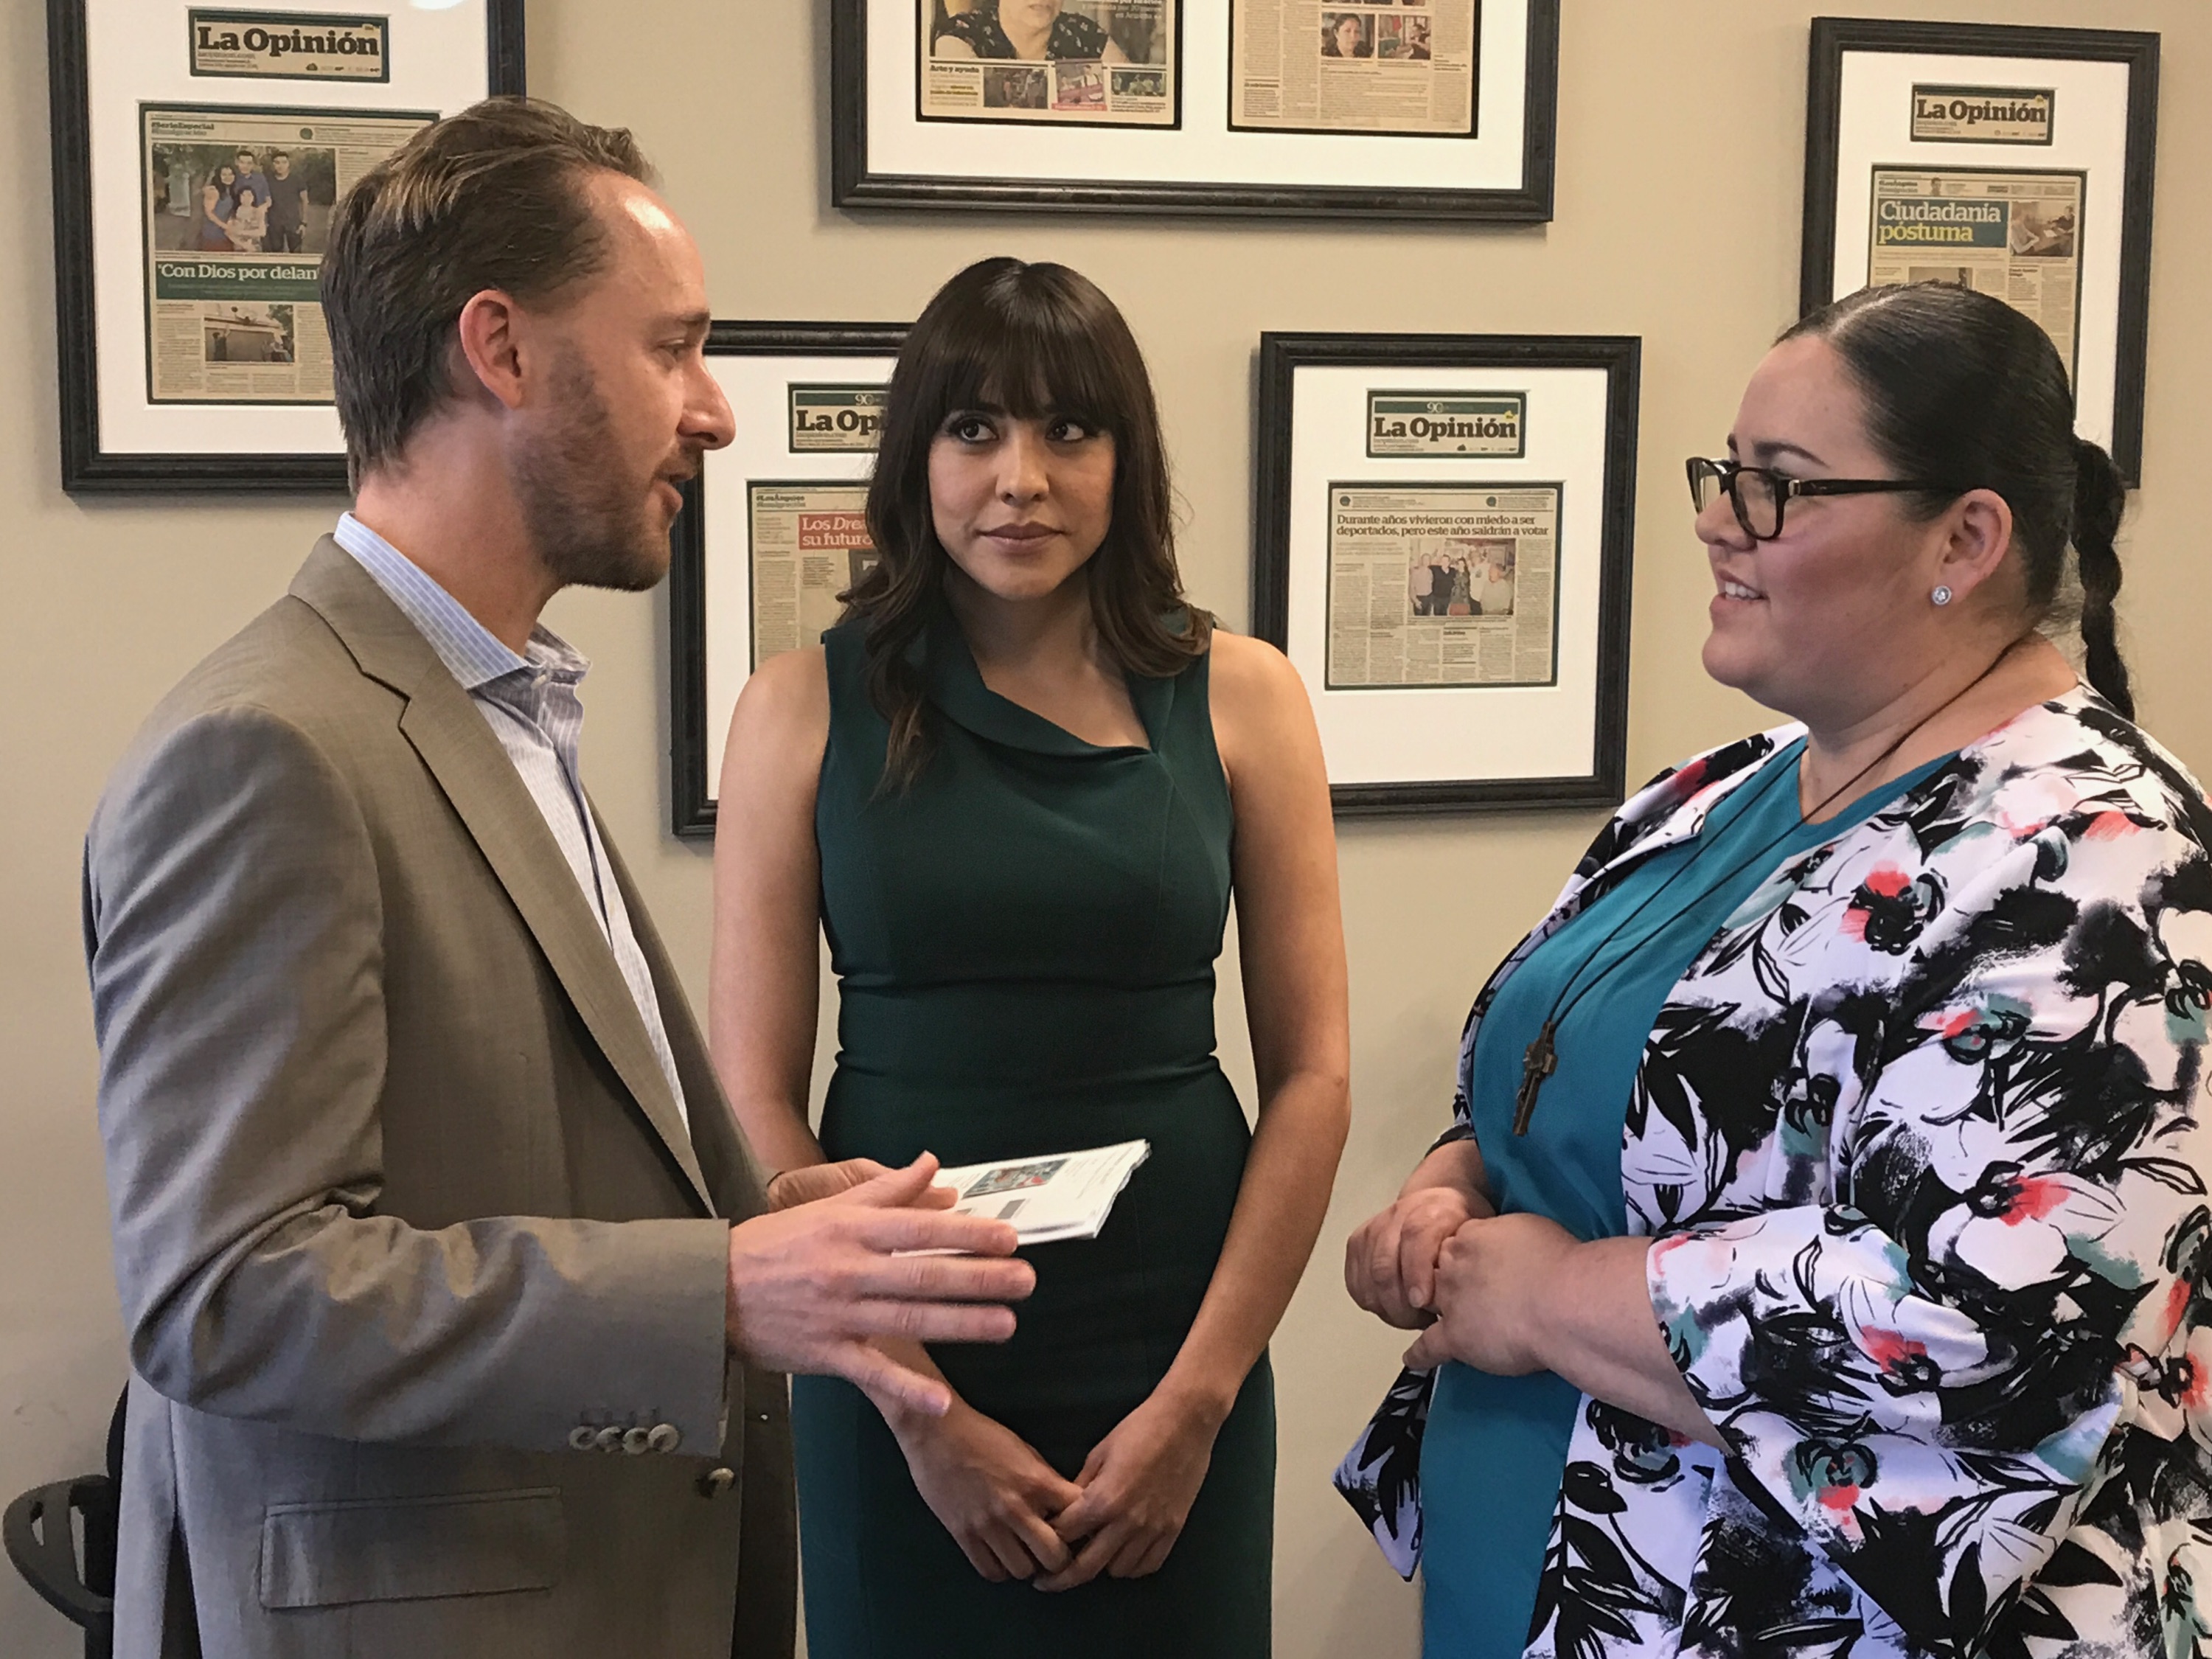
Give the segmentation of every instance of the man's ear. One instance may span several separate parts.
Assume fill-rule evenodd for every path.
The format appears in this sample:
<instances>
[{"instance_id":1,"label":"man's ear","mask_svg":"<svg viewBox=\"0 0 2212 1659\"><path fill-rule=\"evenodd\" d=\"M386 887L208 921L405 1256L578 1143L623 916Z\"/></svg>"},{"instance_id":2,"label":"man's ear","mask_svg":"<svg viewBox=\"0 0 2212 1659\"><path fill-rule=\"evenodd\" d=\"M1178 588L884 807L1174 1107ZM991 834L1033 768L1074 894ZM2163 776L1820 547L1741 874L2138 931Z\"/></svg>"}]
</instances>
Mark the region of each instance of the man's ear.
<instances>
[{"instance_id":1,"label":"man's ear","mask_svg":"<svg viewBox=\"0 0 2212 1659\"><path fill-rule=\"evenodd\" d=\"M2011 544L2014 523L2010 505L1997 492L1984 489L1966 492L1944 517L1948 528L1940 562L1938 580L1962 598L1990 578L2000 568Z\"/></svg>"},{"instance_id":2,"label":"man's ear","mask_svg":"<svg viewBox=\"0 0 2212 1659\"><path fill-rule=\"evenodd\" d=\"M457 319L457 344L467 374L491 397L509 410L520 408L524 401L523 335L527 332L526 321L515 301L503 290L486 289L475 294L464 306ZM465 381L459 390L468 391Z\"/></svg>"}]
</instances>

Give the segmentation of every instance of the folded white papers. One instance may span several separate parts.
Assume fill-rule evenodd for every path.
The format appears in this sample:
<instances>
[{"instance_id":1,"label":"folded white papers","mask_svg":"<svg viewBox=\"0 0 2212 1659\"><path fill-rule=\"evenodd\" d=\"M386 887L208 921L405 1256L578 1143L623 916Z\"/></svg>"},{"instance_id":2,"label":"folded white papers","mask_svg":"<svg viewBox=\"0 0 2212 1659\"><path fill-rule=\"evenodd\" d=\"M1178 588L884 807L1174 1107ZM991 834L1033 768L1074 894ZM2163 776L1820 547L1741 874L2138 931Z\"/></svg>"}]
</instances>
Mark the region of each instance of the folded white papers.
<instances>
[{"instance_id":1,"label":"folded white papers","mask_svg":"<svg viewBox=\"0 0 2212 1659\"><path fill-rule=\"evenodd\" d=\"M1022 1245L1096 1237L1134 1170L1149 1157L1149 1141L1139 1139L1097 1148L941 1170L935 1184L954 1187L961 1195L955 1212L1013 1224Z\"/></svg>"}]
</instances>

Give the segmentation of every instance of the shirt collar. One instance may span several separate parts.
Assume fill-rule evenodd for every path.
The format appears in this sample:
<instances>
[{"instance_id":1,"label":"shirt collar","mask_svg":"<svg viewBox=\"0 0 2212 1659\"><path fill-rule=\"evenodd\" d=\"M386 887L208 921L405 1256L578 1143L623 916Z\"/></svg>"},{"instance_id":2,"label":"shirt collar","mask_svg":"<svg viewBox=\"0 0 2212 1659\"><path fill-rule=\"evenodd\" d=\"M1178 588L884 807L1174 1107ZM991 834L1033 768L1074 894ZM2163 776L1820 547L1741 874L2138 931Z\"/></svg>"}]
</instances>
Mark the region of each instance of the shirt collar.
<instances>
[{"instance_id":1,"label":"shirt collar","mask_svg":"<svg viewBox=\"0 0 2212 1659\"><path fill-rule=\"evenodd\" d=\"M580 682L591 666L586 658L541 623L534 628L524 655L518 655L491 633L434 579L379 534L349 513L342 514L332 537L365 570L427 641L463 690L474 692L516 672L544 671L571 685Z\"/></svg>"}]
</instances>

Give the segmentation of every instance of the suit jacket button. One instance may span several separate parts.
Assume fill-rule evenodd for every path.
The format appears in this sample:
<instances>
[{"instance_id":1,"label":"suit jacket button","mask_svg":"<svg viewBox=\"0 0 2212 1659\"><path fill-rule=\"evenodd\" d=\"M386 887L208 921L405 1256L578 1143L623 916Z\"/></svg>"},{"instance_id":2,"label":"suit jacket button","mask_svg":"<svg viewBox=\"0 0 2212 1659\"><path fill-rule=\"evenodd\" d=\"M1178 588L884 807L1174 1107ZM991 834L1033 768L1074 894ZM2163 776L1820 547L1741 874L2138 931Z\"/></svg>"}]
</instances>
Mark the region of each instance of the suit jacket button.
<instances>
[{"instance_id":1,"label":"suit jacket button","mask_svg":"<svg viewBox=\"0 0 2212 1659\"><path fill-rule=\"evenodd\" d=\"M660 1453L670 1453L677 1449L682 1440L681 1431L672 1425L663 1423L653 1426L648 1432L647 1442L651 1450Z\"/></svg>"},{"instance_id":2,"label":"suit jacket button","mask_svg":"<svg viewBox=\"0 0 2212 1659\"><path fill-rule=\"evenodd\" d=\"M623 1433L621 1439L622 1450L627 1455L641 1455L649 1449L649 1437L647 1431L641 1427L632 1427Z\"/></svg>"},{"instance_id":3,"label":"suit jacket button","mask_svg":"<svg viewBox=\"0 0 2212 1659\"><path fill-rule=\"evenodd\" d=\"M568 1437L568 1443L572 1449L579 1451L589 1451L597 1444L597 1431L588 1425L580 1425L572 1430Z\"/></svg>"},{"instance_id":4,"label":"suit jacket button","mask_svg":"<svg viewBox=\"0 0 2212 1659\"><path fill-rule=\"evenodd\" d=\"M721 1496L732 1488L736 1480L735 1471L726 1466L718 1466L702 1476L696 1483L696 1487L702 1496L711 1499Z\"/></svg>"},{"instance_id":5,"label":"suit jacket button","mask_svg":"<svg viewBox=\"0 0 2212 1659\"><path fill-rule=\"evenodd\" d=\"M609 1426L598 1431L593 1442L600 1451L611 1453L621 1446L623 1431L619 1427Z\"/></svg>"}]
</instances>

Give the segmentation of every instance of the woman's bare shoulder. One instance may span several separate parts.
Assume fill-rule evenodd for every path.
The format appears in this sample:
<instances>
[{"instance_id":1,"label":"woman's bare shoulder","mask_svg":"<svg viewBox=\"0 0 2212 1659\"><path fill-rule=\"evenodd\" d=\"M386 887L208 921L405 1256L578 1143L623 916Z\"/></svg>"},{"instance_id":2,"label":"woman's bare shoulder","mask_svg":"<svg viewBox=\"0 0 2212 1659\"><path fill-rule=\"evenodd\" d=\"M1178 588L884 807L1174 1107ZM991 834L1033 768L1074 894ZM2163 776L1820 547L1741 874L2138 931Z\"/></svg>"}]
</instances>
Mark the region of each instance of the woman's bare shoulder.
<instances>
[{"instance_id":1,"label":"woman's bare shoulder","mask_svg":"<svg viewBox=\"0 0 2212 1659\"><path fill-rule=\"evenodd\" d=\"M783 652L770 658L753 672L740 691L731 720L728 740L732 749L763 749L781 756L811 751L817 757L827 737L830 714L826 652L816 645Z\"/></svg>"},{"instance_id":2,"label":"woman's bare shoulder","mask_svg":"<svg viewBox=\"0 0 2212 1659\"><path fill-rule=\"evenodd\" d=\"M1264 806L1280 787L1319 787L1323 768L1315 718L1303 678L1286 656L1271 642L1215 629L1209 671L1209 704L1216 748L1241 811Z\"/></svg>"},{"instance_id":3,"label":"woman's bare shoulder","mask_svg":"<svg viewBox=\"0 0 2212 1659\"><path fill-rule=\"evenodd\" d=\"M1217 625L1212 633L1209 682L1212 700L1237 714L1256 714L1272 708L1287 696L1304 700L1304 681L1285 655L1273 644L1252 636L1232 633Z\"/></svg>"},{"instance_id":4,"label":"woman's bare shoulder","mask_svg":"<svg viewBox=\"0 0 2212 1659\"><path fill-rule=\"evenodd\" d=\"M764 714L799 714L818 710L825 719L830 707L826 648L817 645L777 653L752 672L740 693L740 706L750 702Z\"/></svg>"}]
</instances>

